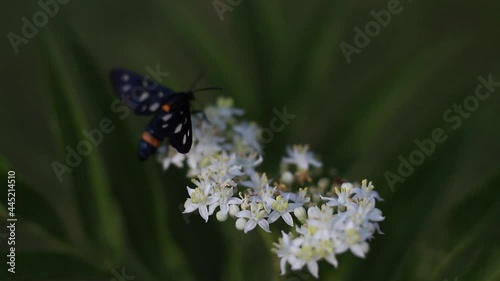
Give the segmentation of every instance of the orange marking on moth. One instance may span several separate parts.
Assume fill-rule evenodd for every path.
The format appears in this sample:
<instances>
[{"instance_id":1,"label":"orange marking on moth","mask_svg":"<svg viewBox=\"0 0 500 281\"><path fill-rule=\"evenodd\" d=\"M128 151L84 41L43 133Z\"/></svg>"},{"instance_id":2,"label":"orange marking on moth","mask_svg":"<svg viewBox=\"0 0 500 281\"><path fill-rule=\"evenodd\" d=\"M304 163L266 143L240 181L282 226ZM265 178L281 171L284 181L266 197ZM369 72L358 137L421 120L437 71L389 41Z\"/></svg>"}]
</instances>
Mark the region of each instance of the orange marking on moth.
<instances>
[{"instance_id":1,"label":"orange marking on moth","mask_svg":"<svg viewBox=\"0 0 500 281\"><path fill-rule=\"evenodd\" d=\"M172 107L168 104L166 104L162 106L162 109L166 112L170 112L171 108Z\"/></svg>"},{"instance_id":2,"label":"orange marking on moth","mask_svg":"<svg viewBox=\"0 0 500 281\"><path fill-rule=\"evenodd\" d=\"M160 146L160 140L151 135L149 132L145 131L142 135L142 139L147 143L151 145L156 148Z\"/></svg>"}]
</instances>

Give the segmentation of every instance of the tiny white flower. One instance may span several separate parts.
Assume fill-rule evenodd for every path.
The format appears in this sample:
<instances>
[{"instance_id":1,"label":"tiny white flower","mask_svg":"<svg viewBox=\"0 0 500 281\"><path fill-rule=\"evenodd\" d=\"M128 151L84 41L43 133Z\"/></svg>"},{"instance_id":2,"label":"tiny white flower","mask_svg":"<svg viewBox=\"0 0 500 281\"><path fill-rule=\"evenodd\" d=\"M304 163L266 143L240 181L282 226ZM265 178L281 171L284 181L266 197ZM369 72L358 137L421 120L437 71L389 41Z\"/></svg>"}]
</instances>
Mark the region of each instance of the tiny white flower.
<instances>
[{"instance_id":1,"label":"tiny white flower","mask_svg":"<svg viewBox=\"0 0 500 281\"><path fill-rule=\"evenodd\" d=\"M249 175L253 175L257 173L254 169L263 162L263 158L260 154L255 152L250 152L252 153L246 153L242 155L239 152L237 159L238 165L242 165L242 170L245 174Z\"/></svg>"},{"instance_id":2,"label":"tiny white flower","mask_svg":"<svg viewBox=\"0 0 500 281\"><path fill-rule=\"evenodd\" d=\"M382 215L382 213L379 209L375 208L375 200L372 198L366 198L358 203L358 211L360 216L364 218L368 221L375 222L379 222L384 220L385 219Z\"/></svg>"},{"instance_id":3,"label":"tiny white flower","mask_svg":"<svg viewBox=\"0 0 500 281\"><path fill-rule=\"evenodd\" d=\"M354 193L353 199L374 198L380 201L384 201L383 200L378 193L378 192L374 191L374 187L371 181L369 182L365 179L364 178L360 187L357 187L352 190L353 195Z\"/></svg>"},{"instance_id":4,"label":"tiny white flower","mask_svg":"<svg viewBox=\"0 0 500 281\"><path fill-rule=\"evenodd\" d=\"M315 249L317 255L320 259L323 258L335 267L338 267L338 262L335 255L335 250L334 243L331 238L328 238L324 239L320 239L317 244Z\"/></svg>"},{"instance_id":5,"label":"tiny white flower","mask_svg":"<svg viewBox=\"0 0 500 281\"><path fill-rule=\"evenodd\" d=\"M326 205L322 205L321 208L320 208L316 206L310 207L307 212L308 216L308 224L315 225L313 224L317 223L322 226L328 227L335 222L334 217L335 219L334 211L331 207Z\"/></svg>"},{"instance_id":6,"label":"tiny white flower","mask_svg":"<svg viewBox=\"0 0 500 281\"><path fill-rule=\"evenodd\" d=\"M281 275L284 275L286 272L286 262L292 264L296 263L296 254L299 249L300 244L302 239L292 239L289 235L282 231L282 238L279 238L279 242L274 244L273 250L277 255L280 259L280 263Z\"/></svg>"},{"instance_id":7,"label":"tiny white flower","mask_svg":"<svg viewBox=\"0 0 500 281\"><path fill-rule=\"evenodd\" d=\"M352 184L350 183L343 183L340 188L340 191L336 186L335 191L337 198L332 198L320 196L322 200L328 201L327 205L335 207L336 206L347 206L349 202L351 202L352 201L350 197L352 194L352 189L353 191Z\"/></svg>"},{"instance_id":8,"label":"tiny white flower","mask_svg":"<svg viewBox=\"0 0 500 281\"><path fill-rule=\"evenodd\" d=\"M258 173L254 173L249 175L250 176L250 180L243 181L242 180L241 185L252 188L255 192L259 192L264 189L265 189L269 186L270 180L268 180L267 176L264 172L260 178Z\"/></svg>"},{"instance_id":9,"label":"tiny white flower","mask_svg":"<svg viewBox=\"0 0 500 281\"><path fill-rule=\"evenodd\" d=\"M184 162L186 158L186 155L179 153L173 149L169 149L167 147L163 146L162 145L163 150L164 150L168 149L168 151L165 156L161 157L160 160L161 161L163 170L167 170L172 164L179 168L181 168L184 166ZM165 153L159 153L159 155L165 155Z\"/></svg>"},{"instance_id":10,"label":"tiny white flower","mask_svg":"<svg viewBox=\"0 0 500 281\"><path fill-rule=\"evenodd\" d=\"M232 128L237 134L237 138L236 142L240 142L245 145L257 152L260 153L262 152L262 148L259 142L259 138L261 129L257 125L253 123L244 123L236 125Z\"/></svg>"},{"instance_id":11,"label":"tiny white flower","mask_svg":"<svg viewBox=\"0 0 500 281\"><path fill-rule=\"evenodd\" d=\"M205 221L208 221L208 217L212 214L208 210L208 206L216 202L217 199L209 196L210 188L205 187L205 188L198 187L194 189L187 187L188 193L191 198L187 199L184 205L185 208L184 213L189 213L193 212L198 209L201 216Z\"/></svg>"},{"instance_id":12,"label":"tiny white flower","mask_svg":"<svg viewBox=\"0 0 500 281\"><path fill-rule=\"evenodd\" d=\"M254 229L258 225L267 232L270 232L269 228L269 224L267 220L266 221L267 214L263 207L262 203L251 202L250 205L250 210L244 210L239 212L236 216L239 218L244 218L248 219L244 228L245 233Z\"/></svg>"},{"instance_id":13,"label":"tiny white flower","mask_svg":"<svg viewBox=\"0 0 500 281\"><path fill-rule=\"evenodd\" d=\"M369 247L367 242L363 240L363 235L351 220L347 225L345 231L344 236L345 234L345 240L346 244L344 244L337 250L342 253L347 248L349 248L351 252L355 255L359 257L364 258L368 251Z\"/></svg>"},{"instance_id":14,"label":"tiny white flower","mask_svg":"<svg viewBox=\"0 0 500 281\"><path fill-rule=\"evenodd\" d=\"M333 214L333 208L322 204L321 208L315 206L308 209L308 217L305 224L301 227L296 231L304 236L312 237L316 240L329 239L333 237L337 228L335 227L337 222L338 217Z\"/></svg>"},{"instance_id":15,"label":"tiny white flower","mask_svg":"<svg viewBox=\"0 0 500 281\"><path fill-rule=\"evenodd\" d=\"M216 106L212 106L208 107L205 111L208 118L212 124L221 130L225 130L228 124L234 116L240 116L244 113L243 110L233 107L233 100L229 98L218 98Z\"/></svg>"},{"instance_id":16,"label":"tiny white flower","mask_svg":"<svg viewBox=\"0 0 500 281\"><path fill-rule=\"evenodd\" d=\"M297 270L301 269L306 265L310 273L316 278L318 278L318 262L319 258L316 253L315 248L309 241L305 241L297 252L296 259L291 264L293 270Z\"/></svg>"},{"instance_id":17,"label":"tiny white flower","mask_svg":"<svg viewBox=\"0 0 500 281\"><path fill-rule=\"evenodd\" d=\"M324 260L335 267L339 266L336 255L349 251L360 258L365 257L369 249L368 241L377 233L382 234L379 223L385 219L381 211L375 207L376 202L382 200L371 182L364 180L361 184L344 183L334 190L333 196L326 192L330 189L331 181L327 178L314 178L315 174L310 172L309 168L322 166L307 145L296 145L287 148L287 154L282 160L280 166L281 175L277 187L266 175L256 169L263 161L261 144L259 138L261 130L255 123L239 120L244 111L233 107L232 99L219 99L216 105L205 108L206 118L199 116L192 116L192 130L193 144L189 153L181 154L166 147L160 147L156 158L166 169L172 166L181 167L187 166L187 176L197 178L192 181L197 187L187 189L189 195L184 204L184 214L197 211L206 222L214 212L218 221L225 221L230 217L236 219L235 224L236 229L249 232L258 226L270 233L269 224L281 218L291 227L295 226L292 213L300 223L292 229L293 234L283 232L279 242L274 244L273 250L280 259L281 274L285 274L288 263L293 271L306 267L314 277L318 277L318 262ZM303 184L307 182L311 184L311 189L304 188L297 191L293 189L295 183ZM287 170L292 164L297 169Z\"/></svg>"},{"instance_id":18,"label":"tiny white flower","mask_svg":"<svg viewBox=\"0 0 500 281\"><path fill-rule=\"evenodd\" d=\"M274 192L275 194L277 188L266 185L265 188L261 189L257 196L254 197L254 201L262 203L264 209L268 214L272 211L271 207L272 201L274 198Z\"/></svg>"},{"instance_id":19,"label":"tiny white flower","mask_svg":"<svg viewBox=\"0 0 500 281\"><path fill-rule=\"evenodd\" d=\"M290 201L294 201L289 205L294 209L298 207L301 207L310 202L311 198L307 196L307 191L308 191L307 187L305 188L300 188L298 193L288 193L282 192L282 196L283 195L288 197Z\"/></svg>"},{"instance_id":20,"label":"tiny white flower","mask_svg":"<svg viewBox=\"0 0 500 281\"><path fill-rule=\"evenodd\" d=\"M230 206L240 204L242 203L242 199L235 197L233 197L233 189L232 187L222 186L214 187L212 197L216 199L215 201L211 206L210 204L210 209L209 209L212 214L216 207L220 207L220 211L225 215L227 215L229 211L230 207Z\"/></svg>"},{"instance_id":21,"label":"tiny white flower","mask_svg":"<svg viewBox=\"0 0 500 281\"><path fill-rule=\"evenodd\" d=\"M308 170L310 165L316 167L321 167L322 163L315 159L312 152L308 151L309 147L308 145L294 145L293 148L287 146L287 151L288 155L282 159L283 164L284 163L297 165L300 170Z\"/></svg>"},{"instance_id":22,"label":"tiny white flower","mask_svg":"<svg viewBox=\"0 0 500 281\"><path fill-rule=\"evenodd\" d=\"M225 151L217 157L211 159L211 164L206 169L212 171L212 179L220 185L229 183L233 186L235 186L233 180L235 177L245 175L241 170L241 166L236 165L236 158L235 154L227 155Z\"/></svg>"},{"instance_id":23,"label":"tiny white flower","mask_svg":"<svg viewBox=\"0 0 500 281\"><path fill-rule=\"evenodd\" d=\"M289 205L287 198L284 198L281 194L274 199L270 199L271 206L273 211L269 214L268 222L271 223L275 222L277 219L281 217L287 224L293 227L294 225L292 216L289 214L295 209L290 206Z\"/></svg>"}]
</instances>

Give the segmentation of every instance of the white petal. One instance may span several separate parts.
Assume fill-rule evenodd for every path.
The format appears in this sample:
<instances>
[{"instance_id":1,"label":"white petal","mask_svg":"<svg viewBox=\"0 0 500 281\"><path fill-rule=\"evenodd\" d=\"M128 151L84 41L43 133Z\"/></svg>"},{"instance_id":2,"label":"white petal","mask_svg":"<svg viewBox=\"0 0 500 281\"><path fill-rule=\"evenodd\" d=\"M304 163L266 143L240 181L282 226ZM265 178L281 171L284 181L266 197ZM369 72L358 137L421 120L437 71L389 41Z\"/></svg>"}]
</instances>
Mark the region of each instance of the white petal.
<instances>
[{"instance_id":1,"label":"white petal","mask_svg":"<svg viewBox=\"0 0 500 281\"><path fill-rule=\"evenodd\" d=\"M171 163L171 160L167 158L165 158L162 164L162 166L163 170L167 170L169 167Z\"/></svg>"},{"instance_id":2,"label":"white petal","mask_svg":"<svg viewBox=\"0 0 500 281\"><path fill-rule=\"evenodd\" d=\"M267 232L271 232L269 228L269 224L267 220L262 219L258 221L258 225Z\"/></svg>"},{"instance_id":3,"label":"white petal","mask_svg":"<svg viewBox=\"0 0 500 281\"><path fill-rule=\"evenodd\" d=\"M184 209L183 213L190 213L198 209L198 205L194 204L185 204L185 211Z\"/></svg>"},{"instance_id":4,"label":"white petal","mask_svg":"<svg viewBox=\"0 0 500 281\"><path fill-rule=\"evenodd\" d=\"M213 205L209 205L209 207L208 211L210 215L212 215L217 207L219 205L217 204L211 204Z\"/></svg>"},{"instance_id":5,"label":"white petal","mask_svg":"<svg viewBox=\"0 0 500 281\"><path fill-rule=\"evenodd\" d=\"M211 205L216 203L218 202L218 198L212 196L208 196L210 197L207 197L206 203L207 205Z\"/></svg>"},{"instance_id":6,"label":"white petal","mask_svg":"<svg viewBox=\"0 0 500 281\"><path fill-rule=\"evenodd\" d=\"M368 218L369 220L374 221L381 221L385 219L382 215L382 212L378 209L374 209L373 211L369 213Z\"/></svg>"},{"instance_id":7,"label":"white petal","mask_svg":"<svg viewBox=\"0 0 500 281\"><path fill-rule=\"evenodd\" d=\"M252 230L256 227L257 223L253 220L249 220L245 226L244 231L244 233L248 233L247 232Z\"/></svg>"},{"instance_id":8,"label":"white petal","mask_svg":"<svg viewBox=\"0 0 500 281\"><path fill-rule=\"evenodd\" d=\"M239 212L236 214L236 217L241 218L239 217L247 218L251 218L252 216L250 211L248 210L244 210Z\"/></svg>"},{"instance_id":9,"label":"white petal","mask_svg":"<svg viewBox=\"0 0 500 281\"><path fill-rule=\"evenodd\" d=\"M228 173L234 176L239 176L244 174L240 169L242 168L239 166L233 166L235 167L231 167L228 171Z\"/></svg>"},{"instance_id":10,"label":"white petal","mask_svg":"<svg viewBox=\"0 0 500 281\"><path fill-rule=\"evenodd\" d=\"M271 212L271 213L268 219L268 222L271 223L275 222L281 215L279 212L275 211Z\"/></svg>"},{"instance_id":11,"label":"white petal","mask_svg":"<svg viewBox=\"0 0 500 281\"><path fill-rule=\"evenodd\" d=\"M320 196L321 200L328 201L334 200L336 198L329 197L325 197L321 195Z\"/></svg>"},{"instance_id":12,"label":"white petal","mask_svg":"<svg viewBox=\"0 0 500 281\"><path fill-rule=\"evenodd\" d=\"M203 219L205 219L206 223L208 220L209 215L208 211L207 206L200 206L199 211L200 214Z\"/></svg>"},{"instance_id":13,"label":"white petal","mask_svg":"<svg viewBox=\"0 0 500 281\"><path fill-rule=\"evenodd\" d=\"M335 253L336 253L340 254L344 252L348 249L348 245L345 243L339 243L335 245L334 250L335 248Z\"/></svg>"},{"instance_id":14,"label":"white petal","mask_svg":"<svg viewBox=\"0 0 500 281\"><path fill-rule=\"evenodd\" d=\"M221 206L220 204L220 209L223 214L227 214L229 212L229 208L228 204L222 204Z\"/></svg>"},{"instance_id":15,"label":"white petal","mask_svg":"<svg viewBox=\"0 0 500 281\"><path fill-rule=\"evenodd\" d=\"M315 167L321 167L322 165L322 163L312 158L310 158L309 161L310 164Z\"/></svg>"},{"instance_id":16,"label":"white petal","mask_svg":"<svg viewBox=\"0 0 500 281\"><path fill-rule=\"evenodd\" d=\"M288 235L283 231L281 231L282 235L283 242L285 245L289 243L290 239Z\"/></svg>"},{"instance_id":17,"label":"white petal","mask_svg":"<svg viewBox=\"0 0 500 281\"><path fill-rule=\"evenodd\" d=\"M332 200L328 202L327 201L327 206L331 206L334 207L340 205L339 201L337 199L333 198L332 199Z\"/></svg>"},{"instance_id":18,"label":"white petal","mask_svg":"<svg viewBox=\"0 0 500 281\"><path fill-rule=\"evenodd\" d=\"M324 258L326 259L326 260L336 268L338 267L338 262L334 254L331 254Z\"/></svg>"},{"instance_id":19,"label":"white petal","mask_svg":"<svg viewBox=\"0 0 500 281\"><path fill-rule=\"evenodd\" d=\"M244 201L242 199L235 197L233 197L229 199L227 203L227 204L231 205L236 204L240 204Z\"/></svg>"},{"instance_id":20,"label":"white petal","mask_svg":"<svg viewBox=\"0 0 500 281\"><path fill-rule=\"evenodd\" d=\"M285 213L287 214L283 214L282 217L285 222L292 227L294 226L294 223L292 217L289 213Z\"/></svg>"},{"instance_id":21,"label":"white petal","mask_svg":"<svg viewBox=\"0 0 500 281\"><path fill-rule=\"evenodd\" d=\"M281 275L285 275L286 273L286 258L281 258L280 263Z\"/></svg>"},{"instance_id":22,"label":"white petal","mask_svg":"<svg viewBox=\"0 0 500 281\"><path fill-rule=\"evenodd\" d=\"M188 187L187 186L187 191L189 196L191 197L195 190L196 189L192 189Z\"/></svg>"},{"instance_id":23,"label":"white petal","mask_svg":"<svg viewBox=\"0 0 500 281\"><path fill-rule=\"evenodd\" d=\"M307 263L307 267L311 274L316 278L318 278L318 265L316 261L310 261Z\"/></svg>"},{"instance_id":24,"label":"white petal","mask_svg":"<svg viewBox=\"0 0 500 281\"><path fill-rule=\"evenodd\" d=\"M361 258L363 258L365 257L365 253L364 253L362 245L356 244L352 246L351 245L350 249L353 254Z\"/></svg>"},{"instance_id":25,"label":"white petal","mask_svg":"<svg viewBox=\"0 0 500 281\"><path fill-rule=\"evenodd\" d=\"M373 223L374 226L377 231L378 234L384 234L386 233L382 232L378 223Z\"/></svg>"},{"instance_id":26,"label":"white petal","mask_svg":"<svg viewBox=\"0 0 500 281\"><path fill-rule=\"evenodd\" d=\"M271 204L267 203L264 203L264 209L268 214L271 213L272 207L271 209Z\"/></svg>"},{"instance_id":27,"label":"white petal","mask_svg":"<svg viewBox=\"0 0 500 281\"><path fill-rule=\"evenodd\" d=\"M301 259L296 259L292 261L292 260L289 261L291 265L293 270L297 270L302 269L305 264L305 261Z\"/></svg>"}]
</instances>

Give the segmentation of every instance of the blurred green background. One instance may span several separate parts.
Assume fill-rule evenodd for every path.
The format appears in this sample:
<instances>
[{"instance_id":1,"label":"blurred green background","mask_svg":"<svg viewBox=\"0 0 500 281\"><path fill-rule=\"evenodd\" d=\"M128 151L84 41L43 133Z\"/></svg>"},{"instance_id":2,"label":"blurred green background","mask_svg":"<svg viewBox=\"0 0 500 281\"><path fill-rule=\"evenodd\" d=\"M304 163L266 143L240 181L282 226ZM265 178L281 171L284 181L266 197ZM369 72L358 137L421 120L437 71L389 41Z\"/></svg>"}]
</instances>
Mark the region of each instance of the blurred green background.
<instances>
[{"instance_id":1,"label":"blurred green background","mask_svg":"<svg viewBox=\"0 0 500 281\"><path fill-rule=\"evenodd\" d=\"M1 240L1 280L120 280L112 273L124 271L135 280L310 280L307 271L278 276L275 257L269 249L274 238L255 231L246 235L236 230L232 221L204 223L199 216L182 216L180 207L186 197L184 171L172 169L164 173L155 161L137 162L137 142L148 119L131 116L122 121L110 108L115 99L107 79L107 70L121 66L145 74L147 65L171 73L162 83L176 90L186 89L201 70L207 74L200 85L224 87L223 95L234 97L236 106L246 109L247 117L268 128L274 109L286 108L297 117L266 146L263 171L275 172L287 144L309 143L328 168L334 167L339 175L353 180L372 179L385 201L378 205L386 217L381 226L386 235L376 237L365 260L348 255L339 256L339 269L321 263L319 280L500 280L500 173L499 88L455 130L443 118L444 112L474 93L480 75L500 81L499 3L494 1L401 1L402 11L348 63L339 46L342 41L354 46L355 26L363 28L373 18L369 11L387 9L388 1L284 1L244 0L219 18L212 1L121 1L73 0L66 4L15 54L7 35L0 44L2 85L0 163L2 179L10 168L18 173L16 212L18 216L16 275L5 272L6 240ZM97 128L101 119L109 117L117 128L60 183L51 167L52 161L64 162L66 145L73 147L84 138L80 130ZM434 128L443 128L449 137L415 172L391 191L384 175L388 170L397 174L399 154L406 158L416 147L414 140L429 138ZM22 34L22 16L30 19L41 9L36 1L6 1L2 10L1 34ZM2 233L4 229L7 186L1 196ZM214 100L216 94L202 94L200 106Z\"/></svg>"}]
</instances>

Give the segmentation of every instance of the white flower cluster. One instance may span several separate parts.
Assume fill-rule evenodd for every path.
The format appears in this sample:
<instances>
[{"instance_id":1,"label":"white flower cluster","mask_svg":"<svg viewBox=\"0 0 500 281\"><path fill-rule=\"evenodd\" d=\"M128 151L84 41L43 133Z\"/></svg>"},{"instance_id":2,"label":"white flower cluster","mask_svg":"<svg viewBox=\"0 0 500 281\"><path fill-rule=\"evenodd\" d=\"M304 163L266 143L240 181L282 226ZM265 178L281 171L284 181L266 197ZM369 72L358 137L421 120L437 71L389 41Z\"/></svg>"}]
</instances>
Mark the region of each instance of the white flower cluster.
<instances>
[{"instance_id":1,"label":"white flower cluster","mask_svg":"<svg viewBox=\"0 0 500 281\"><path fill-rule=\"evenodd\" d=\"M377 200L381 200L372 183L364 180L361 185L347 182L341 183L324 178L317 178L314 173L319 172L322 165L315 157L307 145L287 147L287 156L282 158L280 179L275 181L268 179L265 173L259 173L255 169L262 161L262 147L259 141L260 129L256 124L242 121L237 118L243 115L243 111L232 107L232 100L220 98L216 105L205 109L207 119L193 116L193 145L188 155L179 154L171 148L168 153L159 154L159 159L165 170L173 164L178 167L188 166L187 176L193 179L194 188L187 187L189 197L184 204L186 214L197 211L206 222L215 212L217 220L224 221L231 217L235 219L236 228L246 233L258 227L270 233L270 224L282 221L288 225L291 232L284 232L273 250L280 259L281 273L285 275L287 263L293 271L307 268L313 276L318 277L318 261L325 260L334 266L338 266L336 256L349 250L355 255L363 258L369 250L368 240L373 237L375 232L381 233L378 223L384 219L380 210L375 207Z\"/></svg>"},{"instance_id":2,"label":"white flower cluster","mask_svg":"<svg viewBox=\"0 0 500 281\"><path fill-rule=\"evenodd\" d=\"M371 182L364 180L361 186L354 187L352 183L344 183L339 187L334 187L334 197L324 197L320 195L321 200L314 205L310 205L306 212L303 206L295 209L294 213L302 225L296 228L296 234L282 232L282 237L275 247L275 251L280 258L281 272L285 273L286 263L290 264L293 270L302 269L305 265L314 277L318 277L318 261L325 260L334 266L338 266L336 256L349 250L358 257L364 258L369 248L368 242L374 235L375 231L382 235L378 223L384 219L380 210L375 207L375 202L380 199Z\"/></svg>"}]
</instances>

